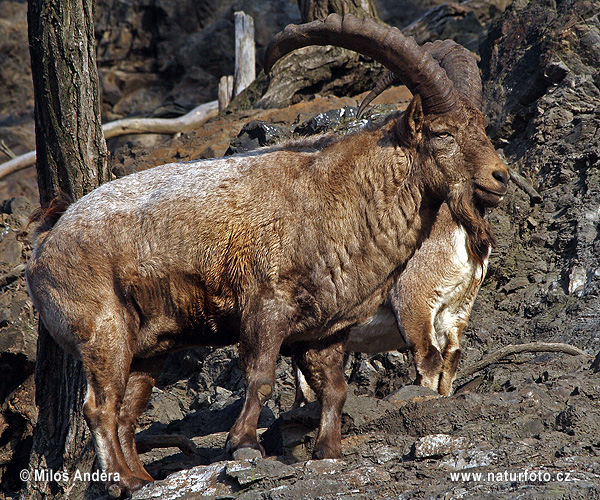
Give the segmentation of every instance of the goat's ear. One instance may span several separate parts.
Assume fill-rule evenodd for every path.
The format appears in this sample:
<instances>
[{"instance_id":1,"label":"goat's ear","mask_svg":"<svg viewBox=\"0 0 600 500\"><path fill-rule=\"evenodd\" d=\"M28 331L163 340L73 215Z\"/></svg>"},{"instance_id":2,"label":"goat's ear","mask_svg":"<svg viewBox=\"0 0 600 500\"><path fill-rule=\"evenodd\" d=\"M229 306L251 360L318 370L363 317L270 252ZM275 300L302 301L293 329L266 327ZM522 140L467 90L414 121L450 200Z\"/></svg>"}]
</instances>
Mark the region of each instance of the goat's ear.
<instances>
[{"instance_id":1,"label":"goat's ear","mask_svg":"<svg viewBox=\"0 0 600 500\"><path fill-rule=\"evenodd\" d=\"M413 145L420 141L422 129L424 121L424 115L420 95L416 94L411 101L405 112L401 121L398 125L398 134L399 140L408 146Z\"/></svg>"}]
</instances>

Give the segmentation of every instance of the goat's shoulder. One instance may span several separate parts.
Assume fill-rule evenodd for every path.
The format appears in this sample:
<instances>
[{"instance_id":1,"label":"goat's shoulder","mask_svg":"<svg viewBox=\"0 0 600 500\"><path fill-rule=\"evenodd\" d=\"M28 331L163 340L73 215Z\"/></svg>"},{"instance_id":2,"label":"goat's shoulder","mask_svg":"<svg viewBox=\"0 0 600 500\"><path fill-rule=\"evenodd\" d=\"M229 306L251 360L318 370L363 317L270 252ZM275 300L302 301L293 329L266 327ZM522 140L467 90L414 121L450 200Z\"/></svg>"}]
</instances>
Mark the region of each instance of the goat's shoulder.
<instances>
[{"instance_id":1,"label":"goat's shoulder","mask_svg":"<svg viewBox=\"0 0 600 500\"><path fill-rule=\"evenodd\" d=\"M474 280L479 282L485 272L486 260L484 262L484 268L471 256L468 250L468 236L464 227L454 220L447 207L444 203L440 209L430 234L415 253L398 279L398 300L405 302L410 301L413 295L431 296L447 295L448 291L463 283L468 283Z\"/></svg>"}]
</instances>

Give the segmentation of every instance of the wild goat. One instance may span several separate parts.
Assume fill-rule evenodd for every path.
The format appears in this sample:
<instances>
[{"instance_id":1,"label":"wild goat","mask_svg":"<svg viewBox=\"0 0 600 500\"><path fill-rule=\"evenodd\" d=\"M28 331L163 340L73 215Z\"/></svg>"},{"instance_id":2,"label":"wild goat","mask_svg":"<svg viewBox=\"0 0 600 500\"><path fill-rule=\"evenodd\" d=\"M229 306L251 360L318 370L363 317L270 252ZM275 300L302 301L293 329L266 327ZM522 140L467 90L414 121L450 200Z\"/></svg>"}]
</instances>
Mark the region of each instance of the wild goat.
<instances>
[{"instance_id":1,"label":"wild goat","mask_svg":"<svg viewBox=\"0 0 600 500\"><path fill-rule=\"evenodd\" d=\"M397 278L385 302L378 308L373 316L361 324L351 327L346 345L347 352L377 353L396 350L412 352L417 375L416 383L430 388L447 397L451 392L461 354L460 343L462 332L466 326L478 291L486 274L489 254L480 259L473 257L469 251L469 234L452 216L446 204L442 204L429 236L408 262L404 270ZM481 110L482 87L475 61L464 48L446 40L428 43L424 46L445 70L459 92L475 106ZM362 102L358 111L359 118L368 104L390 86L402 80L390 70L378 82L376 86ZM309 400L311 390L294 360L296 395L293 407L298 407ZM477 199L481 209L497 206L501 198L486 197ZM468 79L457 69L471 65ZM464 59L457 65L457 57Z\"/></svg>"},{"instance_id":2,"label":"wild goat","mask_svg":"<svg viewBox=\"0 0 600 500\"><path fill-rule=\"evenodd\" d=\"M468 252L467 232L452 217L446 204L442 204L430 234L408 262L405 269L397 278L384 304L379 307L373 316L362 323L350 328L346 348L347 352L377 353L396 350L412 352L417 375L416 383L430 388L445 396L450 395L461 355L460 342L462 331L466 327L473 304L486 272L488 260L487 256L480 262L472 258ZM310 400L310 390L302 373L295 365L296 395L293 407L298 407Z\"/></svg>"},{"instance_id":3,"label":"wild goat","mask_svg":"<svg viewBox=\"0 0 600 500\"><path fill-rule=\"evenodd\" d=\"M127 493L152 480L140 462L134 440L136 422L147 403L158 372L167 352L193 345L221 345L239 343L239 361L245 377L246 393L242 412L228 435L228 448L235 457L245 447L263 451L257 439L256 426L261 407L273 390L276 359L283 344L292 350L322 405L321 425L313 453L318 458L341 457L340 418L346 395L343 365L347 328L368 319L383 301L406 262L428 234L442 202L447 201L451 214L469 233L469 251L478 259L484 259L492 239L489 226L481 214L478 199L499 200L506 193L508 174L485 133L482 113L455 89L443 68L423 49L396 29L383 27L373 21L333 15L324 20L288 28L276 36L268 50L266 69L291 50L311 44L334 44L373 56L402 77L414 96L406 112L395 115L382 127L345 137L323 136L220 159L163 165L107 183L75 202L61 216L51 211L41 225L26 273L30 295L46 327L59 344L82 360L90 387L83 411L93 433L101 467L120 476L119 487Z\"/></svg>"}]
</instances>

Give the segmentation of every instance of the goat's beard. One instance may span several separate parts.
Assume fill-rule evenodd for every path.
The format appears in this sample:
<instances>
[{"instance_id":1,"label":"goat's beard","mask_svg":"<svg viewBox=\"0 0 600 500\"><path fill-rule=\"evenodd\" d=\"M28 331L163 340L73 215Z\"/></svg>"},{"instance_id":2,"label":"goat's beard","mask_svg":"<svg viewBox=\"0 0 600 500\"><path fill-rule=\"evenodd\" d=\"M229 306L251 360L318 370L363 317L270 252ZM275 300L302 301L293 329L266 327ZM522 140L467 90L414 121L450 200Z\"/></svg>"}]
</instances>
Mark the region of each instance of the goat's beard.
<instances>
[{"instance_id":1,"label":"goat's beard","mask_svg":"<svg viewBox=\"0 0 600 500\"><path fill-rule=\"evenodd\" d=\"M469 186L461 186L460 190L458 186L454 189L452 189L448 198L448 205L454 219L464 227L468 236L468 250L471 256L481 265L488 256L490 249L496 245L496 240L493 235L491 226L484 216L484 208L476 204L473 187Z\"/></svg>"}]
</instances>

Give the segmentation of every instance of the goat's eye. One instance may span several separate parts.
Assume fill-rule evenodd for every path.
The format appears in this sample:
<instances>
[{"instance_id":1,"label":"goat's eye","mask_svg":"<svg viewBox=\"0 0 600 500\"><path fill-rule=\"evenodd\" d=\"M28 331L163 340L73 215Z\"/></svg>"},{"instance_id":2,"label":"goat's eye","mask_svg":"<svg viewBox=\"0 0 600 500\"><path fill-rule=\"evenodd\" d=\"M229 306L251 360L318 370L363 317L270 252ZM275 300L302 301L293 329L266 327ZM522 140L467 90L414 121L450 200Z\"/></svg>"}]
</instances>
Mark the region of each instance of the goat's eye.
<instances>
[{"instance_id":1,"label":"goat's eye","mask_svg":"<svg viewBox=\"0 0 600 500\"><path fill-rule=\"evenodd\" d=\"M434 132L435 137L444 139L445 138L449 138L453 136L448 132L436 132L435 134Z\"/></svg>"}]
</instances>

